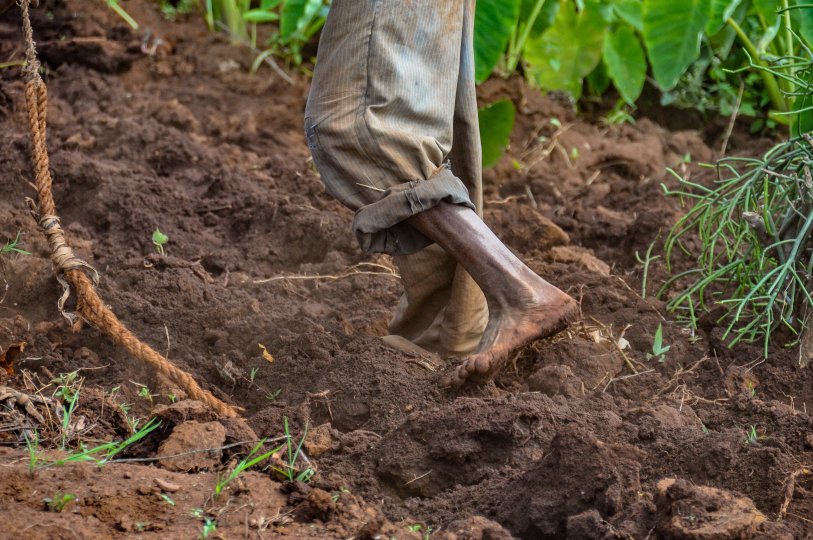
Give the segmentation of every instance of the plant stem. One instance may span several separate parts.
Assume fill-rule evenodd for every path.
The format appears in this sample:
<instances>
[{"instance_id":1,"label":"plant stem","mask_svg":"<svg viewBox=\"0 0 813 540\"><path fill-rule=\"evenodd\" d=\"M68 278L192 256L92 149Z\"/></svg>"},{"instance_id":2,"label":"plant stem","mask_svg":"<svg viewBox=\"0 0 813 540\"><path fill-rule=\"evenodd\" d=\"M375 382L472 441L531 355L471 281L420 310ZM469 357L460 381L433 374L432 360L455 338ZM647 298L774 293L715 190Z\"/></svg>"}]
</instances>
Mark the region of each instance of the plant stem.
<instances>
[{"instance_id":1,"label":"plant stem","mask_svg":"<svg viewBox=\"0 0 813 540\"><path fill-rule=\"evenodd\" d=\"M518 40L510 48L506 67L506 71L509 75L516 70L521 52L540 13L545 4L546 0L537 0L530 16Z\"/></svg>"},{"instance_id":2,"label":"plant stem","mask_svg":"<svg viewBox=\"0 0 813 540\"><path fill-rule=\"evenodd\" d=\"M728 18L726 23L733 28L751 57L752 62L761 69L759 71L765 85L774 107L783 112L788 110L787 103L779 87L776 79L773 74L767 71L767 67L760 58L757 49L739 25L733 19Z\"/></svg>"}]
</instances>

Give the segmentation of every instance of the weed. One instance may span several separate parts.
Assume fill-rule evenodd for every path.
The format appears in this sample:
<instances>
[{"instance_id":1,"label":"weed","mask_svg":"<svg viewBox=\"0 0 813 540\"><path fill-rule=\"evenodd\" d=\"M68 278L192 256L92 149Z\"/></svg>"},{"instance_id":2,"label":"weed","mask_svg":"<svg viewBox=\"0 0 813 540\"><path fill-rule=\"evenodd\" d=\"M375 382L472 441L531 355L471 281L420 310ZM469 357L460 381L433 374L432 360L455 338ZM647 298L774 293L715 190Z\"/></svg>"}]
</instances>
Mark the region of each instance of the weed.
<instances>
[{"instance_id":1,"label":"weed","mask_svg":"<svg viewBox=\"0 0 813 540\"><path fill-rule=\"evenodd\" d=\"M635 124L636 122L631 113L635 110L635 106L629 104L622 99L617 101L612 110L608 112L603 121L606 125L610 126L628 124Z\"/></svg>"},{"instance_id":2,"label":"weed","mask_svg":"<svg viewBox=\"0 0 813 540\"><path fill-rule=\"evenodd\" d=\"M756 386L754 382L752 381L747 381L746 384L746 388L748 391L749 395L751 398L755 398L757 394L756 390Z\"/></svg>"},{"instance_id":3,"label":"weed","mask_svg":"<svg viewBox=\"0 0 813 540\"><path fill-rule=\"evenodd\" d=\"M642 265L643 269L642 280L641 298L646 299L647 295L647 286L649 270L652 262L660 258L660 256L652 256L652 251L656 242L653 241L649 246L644 257L640 257L638 251L635 252L635 256L638 263Z\"/></svg>"},{"instance_id":4,"label":"weed","mask_svg":"<svg viewBox=\"0 0 813 540\"><path fill-rule=\"evenodd\" d=\"M659 324L653 339L652 349L650 353L647 353L647 359L656 359L659 363L663 363L665 359L665 354L670 350L671 346L669 345L664 345L663 340L663 331L662 324Z\"/></svg>"},{"instance_id":5,"label":"weed","mask_svg":"<svg viewBox=\"0 0 813 540\"><path fill-rule=\"evenodd\" d=\"M310 466L298 473L297 472L296 463L302 452L302 447L308 432L308 424L306 423L303 435L298 444L296 444L293 437L290 433L288 419L284 416L284 429L285 445L287 452L287 462L283 464L283 468L271 466L274 470L290 481L294 481L309 482L315 472Z\"/></svg>"},{"instance_id":6,"label":"weed","mask_svg":"<svg viewBox=\"0 0 813 540\"><path fill-rule=\"evenodd\" d=\"M25 255L31 255L31 253L19 247L20 243L19 241L20 237L20 233L18 232L14 240L8 240L0 249L0 255L4 254L15 253Z\"/></svg>"},{"instance_id":7,"label":"weed","mask_svg":"<svg viewBox=\"0 0 813 540\"><path fill-rule=\"evenodd\" d=\"M406 527L410 532L419 534L422 533L422 540L428 540L431 536L432 532L432 528L421 524L412 524Z\"/></svg>"},{"instance_id":8,"label":"weed","mask_svg":"<svg viewBox=\"0 0 813 540\"><path fill-rule=\"evenodd\" d=\"M254 384L259 368L255 367L251 369L249 377L251 384Z\"/></svg>"},{"instance_id":9,"label":"weed","mask_svg":"<svg viewBox=\"0 0 813 540\"><path fill-rule=\"evenodd\" d=\"M347 487L343 486L339 487L339 492L333 494L331 497L334 503L338 502L343 494L350 494L351 492Z\"/></svg>"},{"instance_id":10,"label":"weed","mask_svg":"<svg viewBox=\"0 0 813 540\"><path fill-rule=\"evenodd\" d=\"M270 401L274 401L279 397L283 390L282 388L279 388L274 391L269 393L266 395L266 399Z\"/></svg>"},{"instance_id":11,"label":"weed","mask_svg":"<svg viewBox=\"0 0 813 540\"><path fill-rule=\"evenodd\" d=\"M215 497L219 497L226 487L242 473L247 469L257 464L270 458L275 454L284 448L284 444L270 451L260 455L255 455L265 443L267 439L262 439L245 458L238 463L227 477L219 479L215 487Z\"/></svg>"},{"instance_id":12,"label":"weed","mask_svg":"<svg viewBox=\"0 0 813 540\"><path fill-rule=\"evenodd\" d=\"M28 432L24 432L24 436L29 458L28 470L29 468L29 475L33 478L35 471L37 470L40 456L39 447L39 435L35 430L32 436L28 436Z\"/></svg>"},{"instance_id":13,"label":"weed","mask_svg":"<svg viewBox=\"0 0 813 540\"><path fill-rule=\"evenodd\" d=\"M198 8L199 4L198 0L159 0L159 5L162 13L167 20L172 21L176 20L180 16L181 16L193 13Z\"/></svg>"},{"instance_id":14,"label":"weed","mask_svg":"<svg viewBox=\"0 0 813 540\"><path fill-rule=\"evenodd\" d=\"M215 532L217 528L217 521L209 517L205 517L199 537L199 539L205 539L209 537L209 535Z\"/></svg>"},{"instance_id":15,"label":"weed","mask_svg":"<svg viewBox=\"0 0 813 540\"><path fill-rule=\"evenodd\" d=\"M175 403L177 400L177 396L173 393L175 392L171 392L167 394L167 397L170 402L171 403Z\"/></svg>"},{"instance_id":16,"label":"weed","mask_svg":"<svg viewBox=\"0 0 813 540\"><path fill-rule=\"evenodd\" d=\"M133 30L137 30L139 27L138 23L120 6L118 0L105 0L107 5L129 25Z\"/></svg>"},{"instance_id":17,"label":"weed","mask_svg":"<svg viewBox=\"0 0 813 540\"><path fill-rule=\"evenodd\" d=\"M159 230L160 229L155 229L153 233L151 238L157 252L161 255L165 255L164 245L166 245L170 238Z\"/></svg>"},{"instance_id":18,"label":"weed","mask_svg":"<svg viewBox=\"0 0 813 540\"><path fill-rule=\"evenodd\" d=\"M63 458L47 462L45 462L37 468L44 468L56 466L62 466L69 463L90 462L102 466L109 462L117 455L128 447L144 438L161 425L159 421L153 419L148 422L138 431L123 441L118 442L114 441L102 444L89 449L84 448Z\"/></svg>"},{"instance_id":19,"label":"weed","mask_svg":"<svg viewBox=\"0 0 813 540\"><path fill-rule=\"evenodd\" d=\"M161 493L161 497L168 505L172 506L176 506L176 504L172 498L167 494L165 493Z\"/></svg>"},{"instance_id":20,"label":"weed","mask_svg":"<svg viewBox=\"0 0 813 540\"><path fill-rule=\"evenodd\" d=\"M748 445L757 443L762 437L758 435L758 433L755 425L751 425L749 429L746 432L746 439L745 443Z\"/></svg>"},{"instance_id":21,"label":"weed","mask_svg":"<svg viewBox=\"0 0 813 540\"><path fill-rule=\"evenodd\" d=\"M62 493L58 492L52 497L47 497L43 499L43 502L48 511L61 513L68 504L73 501L76 500L77 496L71 493Z\"/></svg>"}]
</instances>

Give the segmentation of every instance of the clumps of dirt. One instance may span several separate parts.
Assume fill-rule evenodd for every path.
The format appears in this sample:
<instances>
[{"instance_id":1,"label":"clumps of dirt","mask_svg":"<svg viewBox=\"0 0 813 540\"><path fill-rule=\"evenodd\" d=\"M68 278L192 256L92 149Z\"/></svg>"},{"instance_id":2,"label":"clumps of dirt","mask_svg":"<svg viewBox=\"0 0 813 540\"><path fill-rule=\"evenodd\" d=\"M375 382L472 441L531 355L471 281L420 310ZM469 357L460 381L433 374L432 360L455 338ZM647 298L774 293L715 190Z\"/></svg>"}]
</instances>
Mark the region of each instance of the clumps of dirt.
<instances>
[{"instance_id":1,"label":"clumps of dirt","mask_svg":"<svg viewBox=\"0 0 813 540\"><path fill-rule=\"evenodd\" d=\"M253 532L301 537L420 538L431 528L433 538L701 538L773 538L809 536L813 486L807 474L792 475L813 463L813 373L790 351L778 351L763 363L755 346L724 347L713 323L692 335L672 321L652 293L661 271L653 265L645 292L636 259L682 212L676 201L662 198L660 182L675 186L665 166L703 183L711 180L696 162L713 158L719 128L669 130L644 117L622 126L584 120L566 100L532 91L518 79L491 81L478 89L482 103L508 96L520 110L507 158L485 173L485 221L538 273L579 299L584 320L566 332L522 349L490 386L451 391L438 387L439 376L454 363L399 353L380 342L401 291L389 258L362 256L350 231L352 213L328 197L310 162L300 123L308 81L295 73L293 86L266 73L248 76L249 53L208 32L199 18L168 24L152 3L133 0L126 7L152 34L134 33L94 1L53 1L32 12L49 88L49 141L59 210L73 246L102 273L101 296L131 329L220 397L246 408L245 419L219 419L132 360L90 328L73 335L55 309L58 292L46 249L25 204L31 172L18 67L0 70L0 167L8 181L0 183L0 241L22 232L23 247L34 254L0 258L0 348L23 340L29 344L14 376L0 384L33 394L60 374L82 369L84 381L77 411L92 438L105 441L128 436L132 421L156 415L163 424L120 457L149 460L194 450L209 461L189 465L189 474L130 463L45 469L30 477L20 448L0 454L8 473L0 477L1 528L19 536L104 538L127 534L156 537L195 537L209 517L224 537ZM282 486L267 474L247 472L230 485L224 500L212 505L213 486L262 440L281 437L285 421L302 445L318 471L310 484ZM18 58L19 29L14 9L0 18L0 58ZM60 491L78 495L67 512L46 512L41 498ZM765 143L736 131L728 146L734 152L755 152ZM149 238L157 227L169 236L165 255L156 254ZM669 349L661 358L649 355L658 326ZM676 478L672 488L661 489L663 478ZM57 430L42 439L58 445ZM729 513L736 528L721 529ZM222 447L218 456L196 451Z\"/></svg>"}]
</instances>

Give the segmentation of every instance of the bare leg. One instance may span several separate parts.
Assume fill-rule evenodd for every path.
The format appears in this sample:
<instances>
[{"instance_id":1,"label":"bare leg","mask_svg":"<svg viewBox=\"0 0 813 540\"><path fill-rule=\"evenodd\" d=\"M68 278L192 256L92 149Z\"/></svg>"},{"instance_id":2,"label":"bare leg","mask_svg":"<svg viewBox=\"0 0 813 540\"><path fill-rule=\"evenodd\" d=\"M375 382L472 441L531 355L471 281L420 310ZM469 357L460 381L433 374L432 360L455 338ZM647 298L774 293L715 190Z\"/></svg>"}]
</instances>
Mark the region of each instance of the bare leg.
<instances>
[{"instance_id":1,"label":"bare leg","mask_svg":"<svg viewBox=\"0 0 813 540\"><path fill-rule=\"evenodd\" d=\"M493 377L502 367L513 351L536 340L553 334L564 329L578 317L578 305L572 298L537 275L513 254L493 233L474 211L462 206L442 203L438 206L409 218L408 223L441 246L464 267L483 291L489 307L489 322L478 349L443 382L453 386L459 386L469 379L483 381Z\"/></svg>"}]
</instances>

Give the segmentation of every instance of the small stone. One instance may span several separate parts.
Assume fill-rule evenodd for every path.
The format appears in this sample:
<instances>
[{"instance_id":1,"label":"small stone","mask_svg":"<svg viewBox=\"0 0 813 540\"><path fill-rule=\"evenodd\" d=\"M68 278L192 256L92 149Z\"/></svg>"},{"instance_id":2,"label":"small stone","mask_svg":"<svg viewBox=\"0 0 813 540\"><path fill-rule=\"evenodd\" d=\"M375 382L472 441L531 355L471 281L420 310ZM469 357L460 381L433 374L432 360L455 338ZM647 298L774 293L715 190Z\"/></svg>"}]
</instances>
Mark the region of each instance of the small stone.
<instances>
[{"instance_id":1,"label":"small stone","mask_svg":"<svg viewBox=\"0 0 813 540\"><path fill-rule=\"evenodd\" d=\"M697 486L681 479L668 478L657 482L658 496L656 502L659 511L663 516L658 526L659 532L665 537L680 540L700 540L743 539L751 538L756 532L757 528L766 521L765 516L757 510L750 498L738 497L726 490L702 486Z\"/></svg>"},{"instance_id":2,"label":"small stone","mask_svg":"<svg viewBox=\"0 0 813 540\"><path fill-rule=\"evenodd\" d=\"M199 422L208 422L216 419L216 415L203 402L192 400L185 400L166 405L159 405L155 407L154 414L157 419L161 421L163 426L175 426L189 420L193 420Z\"/></svg>"},{"instance_id":3,"label":"small stone","mask_svg":"<svg viewBox=\"0 0 813 540\"><path fill-rule=\"evenodd\" d=\"M157 453L157 458L165 458L160 460L160 465L167 470L182 472L209 469L219 464L221 460L222 452L220 448L224 444L226 436L225 428L219 422L211 422L201 423L194 421L188 421L176 426L171 434L160 446ZM209 450L204 452L189 452L204 449Z\"/></svg>"},{"instance_id":4,"label":"small stone","mask_svg":"<svg viewBox=\"0 0 813 540\"><path fill-rule=\"evenodd\" d=\"M583 395L584 383L575 375L570 367L562 365L550 365L542 368L537 371L529 377L528 382L529 388L534 391L539 391L549 396L563 395L567 397L574 397Z\"/></svg>"},{"instance_id":5,"label":"small stone","mask_svg":"<svg viewBox=\"0 0 813 540\"><path fill-rule=\"evenodd\" d=\"M327 423L310 430L307 435L304 442L304 446L308 456L315 457L323 454L330 450L332 446L331 429L331 425Z\"/></svg>"},{"instance_id":6,"label":"small stone","mask_svg":"<svg viewBox=\"0 0 813 540\"><path fill-rule=\"evenodd\" d=\"M599 259L589 250L585 248L574 246L553 246L549 252L549 258L555 262L572 263L577 265L586 270L605 276L610 276L610 267L603 261Z\"/></svg>"},{"instance_id":7,"label":"small stone","mask_svg":"<svg viewBox=\"0 0 813 540\"><path fill-rule=\"evenodd\" d=\"M163 492L172 493L180 490L180 485L166 481L160 478L155 478L154 480L156 484Z\"/></svg>"},{"instance_id":8,"label":"small stone","mask_svg":"<svg viewBox=\"0 0 813 540\"><path fill-rule=\"evenodd\" d=\"M501 525L482 516L473 516L468 518L455 521L450 524L447 528L447 532L453 535L458 540L510 540L513 538L509 532L504 529Z\"/></svg>"}]
</instances>

